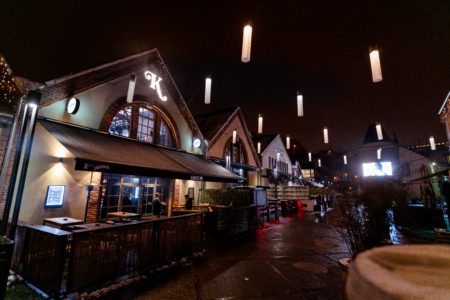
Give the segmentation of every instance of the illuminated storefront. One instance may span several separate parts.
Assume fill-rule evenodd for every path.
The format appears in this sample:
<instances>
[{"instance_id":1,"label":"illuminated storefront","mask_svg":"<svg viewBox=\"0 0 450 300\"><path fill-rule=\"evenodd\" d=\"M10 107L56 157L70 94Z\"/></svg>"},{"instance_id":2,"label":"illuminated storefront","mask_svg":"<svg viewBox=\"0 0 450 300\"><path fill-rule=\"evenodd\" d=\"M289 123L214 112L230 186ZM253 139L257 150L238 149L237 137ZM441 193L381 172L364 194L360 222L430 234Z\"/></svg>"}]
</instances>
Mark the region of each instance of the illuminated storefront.
<instances>
[{"instance_id":1,"label":"illuminated storefront","mask_svg":"<svg viewBox=\"0 0 450 300\"><path fill-rule=\"evenodd\" d=\"M169 214L174 203L178 203L193 182L236 182L241 178L206 158L206 147L203 136L156 49L154 49L75 74L46 82L41 91L42 97L27 175L20 217L21 222L41 223L44 218L65 216L92 222L105 219L110 212L131 212L143 215L151 214L154 201L157 196L163 204L164 213ZM56 197L60 197L62 204L51 208L44 205L50 186L64 186Z\"/></svg>"}]
</instances>

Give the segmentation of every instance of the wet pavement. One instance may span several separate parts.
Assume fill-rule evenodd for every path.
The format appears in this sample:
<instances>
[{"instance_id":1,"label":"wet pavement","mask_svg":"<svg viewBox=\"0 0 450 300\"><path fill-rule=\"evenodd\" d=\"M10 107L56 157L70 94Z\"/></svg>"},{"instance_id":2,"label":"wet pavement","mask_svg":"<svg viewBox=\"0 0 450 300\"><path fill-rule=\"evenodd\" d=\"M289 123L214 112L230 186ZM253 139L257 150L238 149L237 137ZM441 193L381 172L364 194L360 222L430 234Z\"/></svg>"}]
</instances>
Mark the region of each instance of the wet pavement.
<instances>
[{"instance_id":1,"label":"wet pavement","mask_svg":"<svg viewBox=\"0 0 450 300\"><path fill-rule=\"evenodd\" d=\"M342 245L336 232L331 225L327 224L327 217L311 213L301 213L293 216L281 217L278 222L265 223L263 228L259 229L254 236L231 240L216 239L207 242L208 253L206 257L200 261L167 274L166 278L155 281L150 279L139 287L122 291L121 298L126 299L284 299L342 299L342 274L337 260L348 256L346 247Z\"/></svg>"}]
</instances>

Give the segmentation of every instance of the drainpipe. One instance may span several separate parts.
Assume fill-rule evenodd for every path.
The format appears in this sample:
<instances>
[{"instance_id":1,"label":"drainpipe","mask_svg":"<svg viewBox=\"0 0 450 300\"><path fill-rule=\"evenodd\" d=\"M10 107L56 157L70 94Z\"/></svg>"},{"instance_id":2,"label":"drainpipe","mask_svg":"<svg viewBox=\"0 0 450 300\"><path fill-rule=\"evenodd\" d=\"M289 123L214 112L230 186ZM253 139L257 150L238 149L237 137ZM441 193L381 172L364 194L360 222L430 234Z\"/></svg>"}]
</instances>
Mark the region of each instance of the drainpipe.
<instances>
[{"instance_id":1,"label":"drainpipe","mask_svg":"<svg viewBox=\"0 0 450 300\"><path fill-rule=\"evenodd\" d=\"M36 117L38 108L42 95L40 91L34 90L27 93L27 107L30 107L31 115L29 119L28 132L26 137L24 137L22 143L26 140L26 147L21 168L17 190L16 199L13 213L12 217L11 226L9 233L9 238L14 240L22 200L24 189L27 172L31 151L34 136L36 121Z\"/></svg>"}]
</instances>

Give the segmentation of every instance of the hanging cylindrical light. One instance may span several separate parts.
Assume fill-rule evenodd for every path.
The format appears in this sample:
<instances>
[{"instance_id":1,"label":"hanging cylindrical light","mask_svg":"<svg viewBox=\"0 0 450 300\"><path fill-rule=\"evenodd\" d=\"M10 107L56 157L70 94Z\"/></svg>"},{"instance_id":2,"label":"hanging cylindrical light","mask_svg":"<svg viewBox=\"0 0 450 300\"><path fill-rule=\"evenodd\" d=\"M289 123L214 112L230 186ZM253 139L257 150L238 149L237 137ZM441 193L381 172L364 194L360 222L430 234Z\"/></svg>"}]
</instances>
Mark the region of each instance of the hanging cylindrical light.
<instances>
[{"instance_id":1,"label":"hanging cylindrical light","mask_svg":"<svg viewBox=\"0 0 450 300\"><path fill-rule=\"evenodd\" d=\"M329 143L328 132L328 130L325 126L323 130L324 139L324 143L327 144Z\"/></svg>"},{"instance_id":2,"label":"hanging cylindrical light","mask_svg":"<svg viewBox=\"0 0 450 300\"><path fill-rule=\"evenodd\" d=\"M308 152L308 161L311 162L312 162L312 153L310 152Z\"/></svg>"},{"instance_id":3,"label":"hanging cylindrical light","mask_svg":"<svg viewBox=\"0 0 450 300\"><path fill-rule=\"evenodd\" d=\"M205 81L205 104L210 104L211 100L211 93L212 79L209 77L207 77Z\"/></svg>"},{"instance_id":4,"label":"hanging cylindrical light","mask_svg":"<svg viewBox=\"0 0 450 300\"><path fill-rule=\"evenodd\" d=\"M382 75L380 59L379 55L379 51L375 49L370 52L370 59L372 75L373 83L382 81Z\"/></svg>"},{"instance_id":5,"label":"hanging cylindrical light","mask_svg":"<svg viewBox=\"0 0 450 300\"><path fill-rule=\"evenodd\" d=\"M297 103L298 117L302 117L304 115L303 106L303 96L302 94L298 92L297 95Z\"/></svg>"},{"instance_id":6,"label":"hanging cylindrical light","mask_svg":"<svg viewBox=\"0 0 450 300\"><path fill-rule=\"evenodd\" d=\"M261 142L258 142L257 145L257 153L260 154L261 152Z\"/></svg>"},{"instance_id":7,"label":"hanging cylindrical light","mask_svg":"<svg viewBox=\"0 0 450 300\"><path fill-rule=\"evenodd\" d=\"M318 162L318 167L321 167L321 159L319 158L317 162Z\"/></svg>"},{"instance_id":8,"label":"hanging cylindrical light","mask_svg":"<svg viewBox=\"0 0 450 300\"><path fill-rule=\"evenodd\" d=\"M344 166L345 165L347 165L347 155L343 155Z\"/></svg>"},{"instance_id":9,"label":"hanging cylindrical light","mask_svg":"<svg viewBox=\"0 0 450 300\"><path fill-rule=\"evenodd\" d=\"M250 25L246 25L243 30L243 37L242 50L241 61L245 63L246 63L250 61L251 47L252 31L252 27Z\"/></svg>"},{"instance_id":10,"label":"hanging cylindrical light","mask_svg":"<svg viewBox=\"0 0 450 300\"><path fill-rule=\"evenodd\" d=\"M234 145L237 141L237 131L235 130L233 130L232 137L232 142Z\"/></svg>"},{"instance_id":11,"label":"hanging cylindrical light","mask_svg":"<svg viewBox=\"0 0 450 300\"><path fill-rule=\"evenodd\" d=\"M430 145L430 149L434 151L435 149L436 151L436 148L435 141L433 136L430 136L429 141Z\"/></svg>"},{"instance_id":12,"label":"hanging cylindrical light","mask_svg":"<svg viewBox=\"0 0 450 300\"><path fill-rule=\"evenodd\" d=\"M381 125L380 123L377 123L376 126L377 139L379 140L383 140L383 135Z\"/></svg>"},{"instance_id":13,"label":"hanging cylindrical light","mask_svg":"<svg viewBox=\"0 0 450 300\"><path fill-rule=\"evenodd\" d=\"M259 114L258 119L258 134L262 134L263 130L263 119L262 114Z\"/></svg>"},{"instance_id":14,"label":"hanging cylindrical light","mask_svg":"<svg viewBox=\"0 0 450 300\"><path fill-rule=\"evenodd\" d=\"M380 148L378 148L377 151L377 159L380 160L381 158L381 153L382 149Z\"/></svg>"},{"instance_id":15,"label":"hanging cylindrical light","mask_svg":"<svg viewBox=\"0 0 450 300\"><path fill-rule=\"evenodd\" d=\"M288 134L286 137L286 148L289 149L290 149L290 137Z\"/></svg>"},{"instance_id":16,"label":"hanging cylindrical light","mask_svg":"<svg viewBox=\"0 0 450 300\"><path fill-rule=\"evenodd\" d=\"M132 103L133 101L134 94L136 82L136 77L135 75L131 75L128 88L127 97L127 103Z\"/></svg>"}]
</instances>

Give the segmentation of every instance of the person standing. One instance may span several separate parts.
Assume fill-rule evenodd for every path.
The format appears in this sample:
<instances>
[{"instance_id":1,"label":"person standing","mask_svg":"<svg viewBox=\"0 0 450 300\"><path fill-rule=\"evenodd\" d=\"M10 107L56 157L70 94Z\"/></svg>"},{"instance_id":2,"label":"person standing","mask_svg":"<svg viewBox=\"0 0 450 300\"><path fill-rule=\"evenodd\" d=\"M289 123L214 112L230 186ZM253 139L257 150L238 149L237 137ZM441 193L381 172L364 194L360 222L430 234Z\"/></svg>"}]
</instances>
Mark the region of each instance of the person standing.
<instances>
[{"instance_id":1,"label":"person standing","mask_svg":"<svg viewBox=\"0 0 450 300\"><path fill-rule=\"evenodd\" d=\"M153 201L153 215L155 215L159 218L161 214L162 204L160 200L160 196L159 192L156 192L155 195L155 197Z\"/></svg>"}]
</instances>

